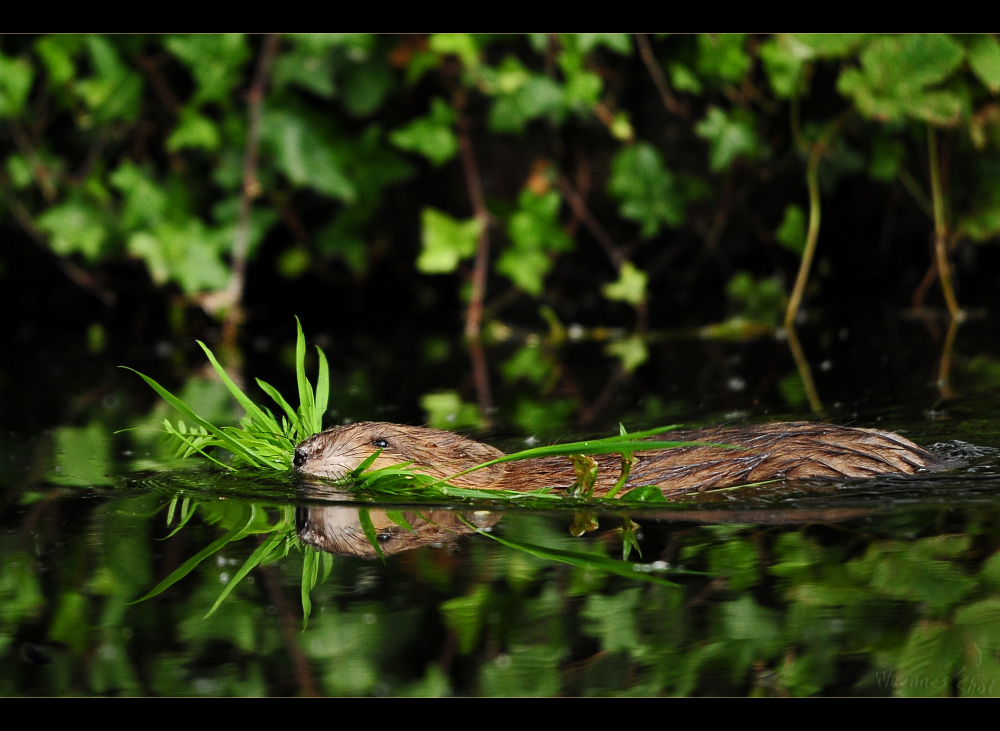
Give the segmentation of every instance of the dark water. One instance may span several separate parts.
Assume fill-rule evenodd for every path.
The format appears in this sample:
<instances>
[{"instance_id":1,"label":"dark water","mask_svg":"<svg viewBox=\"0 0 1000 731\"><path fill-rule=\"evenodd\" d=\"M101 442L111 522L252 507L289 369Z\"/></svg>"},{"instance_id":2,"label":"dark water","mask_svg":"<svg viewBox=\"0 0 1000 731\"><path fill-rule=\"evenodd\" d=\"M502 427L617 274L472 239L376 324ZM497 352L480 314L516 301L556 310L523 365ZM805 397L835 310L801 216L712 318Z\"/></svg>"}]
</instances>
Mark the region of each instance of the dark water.
<instances>
[{"instance_id":1,"label":"dark water","mask_svg":"<svg viewBox=\"0 0 1000 731\"><path fill-rule=\"evenodd\" d=\"M25 408L29 363L6 371L0 539L0 695L58 695L1000 695L1000 473L996 420L1000 371L994 321L971 321L958 332L945 391L940 382L943 330L901 318L857 316L802 335L827 418L838 423L892 429L947 453L958 465L947 473L863 481L764 486L714 492L652 505L471 502L386 504L320 490L284 476L177 469L157 425L168 413L130 373L113 370L128 354L54 354L33 367L40 375L61 368L38 398L66 405L45 424ZM509 451L531 443L614 434L619 420L633 430L665 423L735 423L809 416L784 342L725 343L667 339L650 345L649 361L625 378L597 344L566 345L552 353L590 405L604 401L586 426L573 394L502 375L517 343L489 348L498 426L481 437ZM466 357L458 344L435 341L351 368L351 345L328 351L333 369L331 424L345 418L427 423L443 400L472 404ZM172 381L166 361L178 354L174 343L136 359L211 419L238 417L216 381L196 375ZM247 370L290 392L280 348L251 350ZM236 581L244 565L269 548L275 555ZM170 576L177 580L152 598L134 603ZM303 575L310 612L303 629ZM385 557L375 556L366 523Z\"/></svg>"}]
</instances>

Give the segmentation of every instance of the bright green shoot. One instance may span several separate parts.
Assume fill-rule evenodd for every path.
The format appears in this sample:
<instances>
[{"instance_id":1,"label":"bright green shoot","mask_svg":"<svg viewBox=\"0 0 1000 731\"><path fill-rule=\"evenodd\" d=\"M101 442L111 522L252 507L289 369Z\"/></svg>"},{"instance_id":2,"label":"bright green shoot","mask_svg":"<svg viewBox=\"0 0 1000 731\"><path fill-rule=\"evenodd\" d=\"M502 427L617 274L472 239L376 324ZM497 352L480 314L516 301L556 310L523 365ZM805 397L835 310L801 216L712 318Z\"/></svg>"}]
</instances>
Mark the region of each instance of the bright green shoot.
<instances>
[{"instance_id":1,"label":"bright green shoot","mask_svg":"<svg viewBox=\"0 0 1000 731\"><path fill-rule=\"evenodd\" d=\"M299 408L294 410L275 388L257 378L257 385L274 400L283 413L277 418L269 409L258 406L232 381L209 348L203 342L197 341L224 384L246 413L239 427L217 427L198 415L185 403L147 376L132 369L187 420L194 426L179 420L176 426L168 420L164 421L165 430L180 442L177 455L183 457L198 453L223 468L234 470L242 466L280 471L291 471L295 445L322 430L322 418L327 408L329 395L329 368L324 352L317 347L319 370L315 391L305 375L306 344L301 324L296 317L297 329L296 358L296 374L299 397ZM232 453L232 459L228 464L217 457L218 448Z\"/></svg>"}]
</instances>

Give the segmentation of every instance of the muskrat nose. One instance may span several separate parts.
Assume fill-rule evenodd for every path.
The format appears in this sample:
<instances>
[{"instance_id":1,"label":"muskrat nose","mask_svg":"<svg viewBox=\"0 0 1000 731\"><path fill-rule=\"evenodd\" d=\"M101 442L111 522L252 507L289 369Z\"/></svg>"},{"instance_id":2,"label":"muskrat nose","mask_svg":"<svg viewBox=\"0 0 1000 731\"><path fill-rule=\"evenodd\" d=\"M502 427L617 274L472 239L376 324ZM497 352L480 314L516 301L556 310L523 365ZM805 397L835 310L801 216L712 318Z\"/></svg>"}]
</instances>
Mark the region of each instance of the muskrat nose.
<instances>
[{"instance_id":1,"label":"muskrat nose","mask_svg":"<svg viewBox=\"0 0 1000 731\"><path fill-rule=\"evenodd\" d=\"M301 469L305 463L308 457L307 453L300 448L296 448L294 452L293 464L296 469Z\"/></svg>"}]
</instances>

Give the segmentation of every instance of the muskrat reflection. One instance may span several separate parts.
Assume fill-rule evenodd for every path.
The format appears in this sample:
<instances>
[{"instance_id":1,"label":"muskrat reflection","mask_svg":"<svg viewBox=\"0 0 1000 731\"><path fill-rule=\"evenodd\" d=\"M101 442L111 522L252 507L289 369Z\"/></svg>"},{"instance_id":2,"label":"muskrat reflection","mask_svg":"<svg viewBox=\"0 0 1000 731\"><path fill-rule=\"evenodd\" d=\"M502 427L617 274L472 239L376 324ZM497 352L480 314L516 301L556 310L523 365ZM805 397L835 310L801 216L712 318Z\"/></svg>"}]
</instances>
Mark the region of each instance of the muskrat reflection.
<instances>
[{"instance_id":1,"label":"muskrat reflection","mask_svg":"<svg viewBox=\"0 0 1000 731\"><path fill-rule=\"evenodd\" d=\"M376 539L383 555L387 556L428 545L452 545L460 537L494 524L500 519L501 514L487 511L412 510L402 511L401 515L410 528L399 525L388 516L385 510L374 508L369 509L346 506L301 506L296 509L297 534L303 542L316 548L333 554L357 556L368 559L376 558L378 553L364 532L359 511L366 510L375 530Z\"/></svg>"},{"instance_id":2,"label":"muskrat reflection","mask_svg":"<svg viewBox=\"0 0 1000 731\"><path fill-rule=\"evenodd\" d=\"M655 484L667 495L783 479L845 479L938 470L951 466L950 462L897 434L878 430L799 422L670 431L658 439L699 443L671 449L654 449L636 452L637 463L630 472L625 489ZM404 463L442 480L480 464L504 456L501 450L447 431L379 422L364 422L332 428L301 443L295 450L295 467L302 473L336 480L344 477L376 452L375 468ZM543 457L499 464L455 478L452 483L460 487L527 491L545 487L568 488L575 483L575 471L566 457ZM595 455L599 470L593 494L598 497L607 494L622 473L619 455Z\"/></svg>"}]
</instances>

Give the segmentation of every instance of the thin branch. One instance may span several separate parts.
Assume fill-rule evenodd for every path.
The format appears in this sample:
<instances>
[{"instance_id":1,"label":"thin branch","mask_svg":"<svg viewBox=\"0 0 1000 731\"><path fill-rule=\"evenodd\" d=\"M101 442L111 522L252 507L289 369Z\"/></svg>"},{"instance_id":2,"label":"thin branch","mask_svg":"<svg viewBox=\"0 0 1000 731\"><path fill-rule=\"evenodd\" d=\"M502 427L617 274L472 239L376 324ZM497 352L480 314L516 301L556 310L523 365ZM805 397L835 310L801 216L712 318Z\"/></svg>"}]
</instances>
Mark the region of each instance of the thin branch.
<instances>
[{"instance_id":1,"label":"thin branch","mask_svg":"<svg viewBox=\"0 0 1000 731\"><path fill-rule=\"evenodd\" d=\"M59 256L51 250L46 236L35 225L31 215L16 196L8 184L5 176L0 176L0 194L11 212L22 228L46 253L52 257L56 264L70 280L109 307L114 306L117 301L117 295L110 289L101 283L88 273L74 264L66 257Z\"/></svg>"},{"instance_id":2,"label":"thin branch","mask_svg":"<svg viewBox=\"0 0 1000 731\"><path fill-rule=\"evenodd\" d=\"M933 125L928 125L928 151L929 157L935 232L935 252L939 276L944 296L950 313L953 319L961 319L962 313L957 301L954 291L950 266L947 254L947 226L945 218L944 201L941 179L936 131Z\"/></svg>"},{"instance_id":3,"label":"thin branch","mask_svg":"<svg viewBox=\"0 0 1000 731\"><path fill-rule=\"evenodd\" d=\"M139 65L146 74L153 88L161 103L170 115L175 118L179 115L182 105L159 70L159 65L156 60L145 54L140 54L137 59Z\"/></svg>"},{"instance_id":4,"label":"thin branch","mask_svg":"<svg viewBox=\"0 0 1000 731\"><path fill-rule=\"evenodd\" d=\"M636 34L636 39L642 59L657 89L663 104L667 111L686 120L690 118L686 109L679 104L672 94L662 70L653 53L650 43L646 34Z\"/></svg>"},{"instance_id":5,"label":"thin branch","mask_svg":"<svg viewBox=\"0 0 1000 731\"><path fill-rule=\"evenodd\" d=\"M457 92L454 107L459 110L458 123L458 138L461 163L475 220L479 223L470 297L466 318L465 336L470 348L477 399L483 419L488 423L493 410L488 368L481 344L481 332L489 259L489 219L472 145L468 118L464 111L464 96Z\"/></svg>"},{"instance_id":6,"label":"thin branch","mask_svg":"<svg viewBox=\"0 0 1000 731\"><path fill-rule=\"evenodd\" d=\"M57 197L57 192L48 170L38 156L27 134L20 123L15 120L8 123L8 128L18 149L25 158L30 168L32 177L48 204L53 204Z\"/></svg>"},{"instance_id":7,"label":"thin branch","mask_svg":"<svg viewBox=\"0 0 1000 731\"><path fill-rule=\"evenodd\" d=\"M559 188L573 212L575 217L580 220L602 248L614 267L617 273L626 259L621 249L596 218L590 211L582 197L577 192L564 175L560 175L557 182Z\"/></svg>"},{"instance_id":8,"label":"thin branch","mask_svg":"<svg viewBox=\"0 0 1000 731\"><path fill-rule=\"evenodd\" d=\"M807 170L807 181L810 205L810 215L806 243L796 280L789 301L784 320L786 330L793 329L795 319L799 310L809 276L817 245L820 222L821 204L819 188L818 169L821 160L834 136L850 117L853 112L849 109L827 125L819 139L810 146L810 155Z\"/></svg>"},{"instance_id":9,"label":"thin branch","mask_svg":"<svg viewBox=\"0 0 1000 731\"><path fill-rule=\"evenodd\" d=\"M232 276L225 290L209 294L201 299L202 305L210 311L226 310L223 328L223 339L228 342L235 342L236 331L244 316L241 303L245 285L247 256L251 232L250 221L252 202L261 193L261 186L256 174L259 149L260 125L264 97L271 64L280 40L280 34L268 34L265 38L252 83L247 95L248 111L247 137L243 165L242 190L232 252Z\"/></svg>"}]
</instances>

